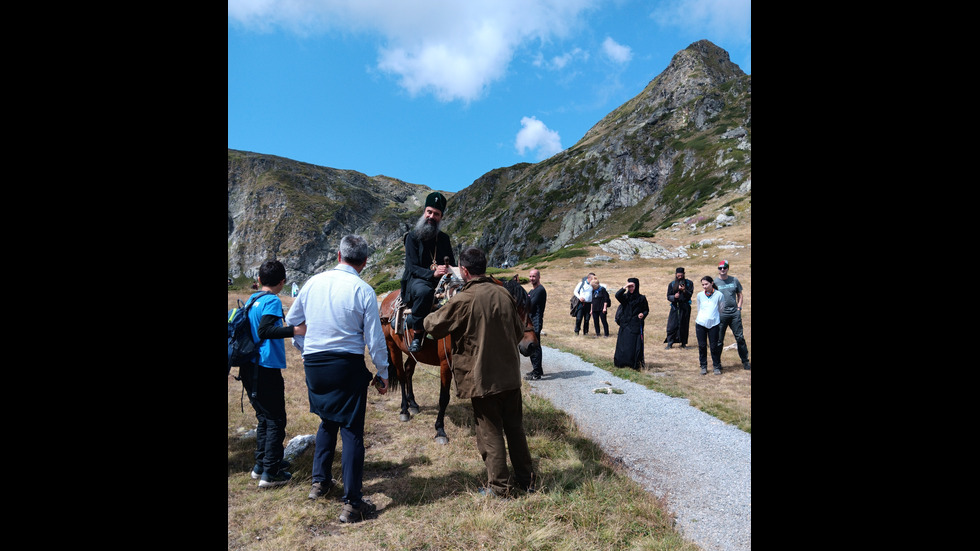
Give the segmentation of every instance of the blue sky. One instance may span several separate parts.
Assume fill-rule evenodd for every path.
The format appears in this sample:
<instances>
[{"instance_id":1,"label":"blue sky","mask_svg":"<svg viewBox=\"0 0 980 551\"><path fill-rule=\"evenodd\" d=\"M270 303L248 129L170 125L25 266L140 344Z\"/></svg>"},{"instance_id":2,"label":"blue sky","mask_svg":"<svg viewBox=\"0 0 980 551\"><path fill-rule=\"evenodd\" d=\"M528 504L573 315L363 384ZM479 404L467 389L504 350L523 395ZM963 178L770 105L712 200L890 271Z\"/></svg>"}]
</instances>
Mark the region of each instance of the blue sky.
<instances>
[{"instance_id":1,"label":"blue sky","mask_svg":"<svg viewBox=\"0 0 980 551\"><path fill-rule=\"evenodd\" d=\"M743 71L751 75L751 0L228 0L228 147L377 176L384 175L443 191L459 191L490 170L523 162L538 162L574 145L600 119L633 97L666 68L675 53L704 38L723 48Z\"/></svg>"}]
</instances>

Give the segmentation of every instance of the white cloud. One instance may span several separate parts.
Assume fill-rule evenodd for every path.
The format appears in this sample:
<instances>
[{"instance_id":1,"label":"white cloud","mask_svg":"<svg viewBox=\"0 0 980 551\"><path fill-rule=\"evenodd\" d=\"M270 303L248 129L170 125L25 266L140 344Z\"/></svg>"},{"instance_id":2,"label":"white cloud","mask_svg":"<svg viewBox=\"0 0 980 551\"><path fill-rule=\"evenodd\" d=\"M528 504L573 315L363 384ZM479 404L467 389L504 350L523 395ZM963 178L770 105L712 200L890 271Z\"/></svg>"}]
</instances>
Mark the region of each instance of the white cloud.
<instances>
[{"instance_id":1,"label":"white cloud","mask_svg":"<svg viewBox=\"0 0 980 551\"><path fill-rule=\"evenodd\" d=\"M308 35L335 30L381 34L384 46L379 46L378 68L396 76L400 85L412 94L431 93L442 101L460 100L466 102L480 98L491 84L503 78L516 50L526 42L566 36L577 23L583 12L598 4L599 0L417 0L408 2L385 0L228 0L229 22L259 31L281 28L302 35Z\"/></svg>"},{"instance_id":2,"label":"white cloud","mask_svg":"<svg viewBox=\"0 0 980 551\"><path fill-rule=\"evenodd\" d=\"M654 9L650 16L662 27L675 27L716 43L736 43L740 45L751 45L751 0L665 0Z\"/></svg>"},{"instance_id":3,"label":"white cloud","mask_svg":"<svg viewBox=\"0 0 980 551\"><path fill-rule=\"evenodd\" d=\"M522 129L516 134L515 147L519 155L523 156L527 151L532 150L536 152L536 159L539 161L547 158L562 150L560 135L556 131L548 129L545 123L533 117L522 117L521 121Z\"/></svg>"},{"instance_id":4,"label":"white cloud","mask_svg":"<svg viewBox=\"0 0 980 551\"><path fill-rule=\"evenodd\" d=\"M602 52L610 59L616 63L621 64L626 64L632 59L632 51L630 47L619 44L611 38L607 36L602 45Z\"/></svg>"}]
</instances>

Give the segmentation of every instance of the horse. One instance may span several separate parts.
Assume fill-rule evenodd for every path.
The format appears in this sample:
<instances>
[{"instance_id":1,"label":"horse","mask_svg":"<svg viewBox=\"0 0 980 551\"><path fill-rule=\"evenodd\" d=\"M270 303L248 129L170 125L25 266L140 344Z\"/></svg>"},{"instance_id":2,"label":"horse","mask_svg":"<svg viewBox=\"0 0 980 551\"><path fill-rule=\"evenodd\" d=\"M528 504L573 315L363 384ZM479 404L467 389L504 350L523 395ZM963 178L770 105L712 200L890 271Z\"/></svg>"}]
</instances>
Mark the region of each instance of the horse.
<instances>
[{"instance_id":1,"label":"horse","mask_svg":"<svg viewBox=\"0 0 980 551\"><path fill-rule=\"evenodd\" d=\"M450 386L452 379L452 348L451 335L440 339L422 338L422 348L417 352L409 352L408 344L414 338L414 331L409 328L404 328L404 334L398 334L392 326L392 319L395 313L393 309L402 290L396 289L384 298L379 309L389 357L389 365L394 367L395 377L389 376L389 390L395 390L400 386L402 399L401 403L400 420L406 422L419 413L419 406L415 399L412 381L417 363L423 363L440 367L440 389L439 408L435 424L435 441L440 444L448 444L449 440L444 428L444 418L450 399ZM526 357L530 355L535 346L539 346L529 315L530 303L527 292L521 287L516 275L511 279L504 282L490 276L494 282L505 287L515 300L518 312L524 325L524 335L518 346L520 353ZM403 360L403 353L408 354L408 358Z\"/></svg>"}]
</instances>

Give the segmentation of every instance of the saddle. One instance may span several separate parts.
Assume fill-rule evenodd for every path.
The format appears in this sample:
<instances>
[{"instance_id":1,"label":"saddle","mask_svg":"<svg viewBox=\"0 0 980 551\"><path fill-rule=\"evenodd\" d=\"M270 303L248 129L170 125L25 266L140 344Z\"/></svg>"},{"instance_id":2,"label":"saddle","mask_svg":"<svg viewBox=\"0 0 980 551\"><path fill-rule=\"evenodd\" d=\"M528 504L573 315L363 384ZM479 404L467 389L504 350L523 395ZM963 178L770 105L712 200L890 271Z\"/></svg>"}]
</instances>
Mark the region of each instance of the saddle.
<instances>
[{"instance_id":1,"label":"saddle","mask_svg":"<svg viewBox=\"0 0 980 551\"><path fill-rule=\"evenodd\" d=\"M442 276L435 289L434 298L430 312L434 312L446 304L464 285L459 268L450 266L451 272ZM407 329L405 321L406 315L412 312L403 301L403 296L399 295L392 304L389 312L383 313L388 319L396 334L404 335Z\"/></svg>"}]
</instances>

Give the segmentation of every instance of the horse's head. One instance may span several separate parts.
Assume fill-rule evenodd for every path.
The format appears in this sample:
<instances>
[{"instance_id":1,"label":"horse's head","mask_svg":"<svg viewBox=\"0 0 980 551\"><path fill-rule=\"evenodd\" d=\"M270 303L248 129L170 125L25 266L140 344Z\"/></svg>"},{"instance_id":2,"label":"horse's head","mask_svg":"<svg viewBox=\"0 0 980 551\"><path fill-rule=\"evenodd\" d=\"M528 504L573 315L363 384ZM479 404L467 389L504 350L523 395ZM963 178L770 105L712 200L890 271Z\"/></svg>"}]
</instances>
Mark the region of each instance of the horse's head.
<instances>
[{"instance_id":1,"label":"horse's head","mask_svg":"<svg viewBox=\"0 0 980 551\"><path fill-rule=\"evenodd\" d=\"M522 320L524 325L524 332L522 340L518 343L518 348L521 354L526 357L530 356L536 347L541 347L533 328L529 313L530 307L530 300L527 293L520 284L516 276L512 279L501 283L510 293L515 300L517 307L518 313Z\"/></svg>"}]
</instances>

